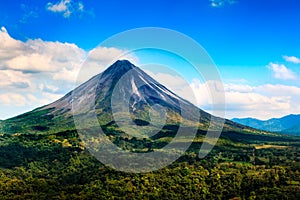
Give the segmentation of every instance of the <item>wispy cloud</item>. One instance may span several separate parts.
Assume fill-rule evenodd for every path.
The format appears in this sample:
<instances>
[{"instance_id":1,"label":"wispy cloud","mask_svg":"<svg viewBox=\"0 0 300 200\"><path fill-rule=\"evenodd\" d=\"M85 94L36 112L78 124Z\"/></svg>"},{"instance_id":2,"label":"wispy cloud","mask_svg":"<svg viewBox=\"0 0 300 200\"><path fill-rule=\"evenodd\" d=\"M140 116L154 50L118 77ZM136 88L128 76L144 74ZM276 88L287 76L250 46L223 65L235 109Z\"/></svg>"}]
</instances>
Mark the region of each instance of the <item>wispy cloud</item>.
<instances>
[{"instance_id":1,"label":"wispy cloud","mask_svg":"<svg viewBox=\"0 0 300 200\"><path fill-rule=\"evenodd\" d=\"M231 5L232 4L237 3L238 0L208 0L210 1L210 5L213 7L220 8L218 7L222 7L227 4Z\"/></svg>"},{"instance_id":2,"label":"wispy cloud","mask_svg":"<svg viewBox=\"0 0 300 200\"><path fill-rule=\"evenodd\" d=\"M80 1L78 4L78 10L80 11L84 11L84 6Z\"/></svg>"},{"instance_id":3,"label":"wispy cloud","mask_svg":"<svg viewBox=\"0 0 300 200\"><path fill-rule=\"evenodd\" d=\"M284 60L288 62L294 63L295 64L299 64L300 62L300 58L298 58L294 56L283 56Z\"/></svg>"},{"instance_id":4,"label":"wispy cloud","mask_svg":"<svg viewBox=\"0 0 300 200\"><path fill-rule=\"evenodd\" d=\"M38 18L38 8L34 6L30 6L25 4L21 4L21 9L23 13L23 15L20 21L18 22L23 23L27 23L27 21L31 18Z\"/></svg>"},{"instance_id":5,"label":"wispy cloud","mask_svg":"<svg viewBox=\"0 0 300 200\"><path fill-rule=\"evenodd\" d=\"M273 71L274 75L275 78L285 80L295 80L297 79L297 75L292 71L286 67L286 66L282 64L278 64L274 63L271 62L267 67Z\"/></svg>"},{"instance_id":6,"label":"wispy cloud","mask_svg":"<svg viewBox=\"0 0 300 200\"><path fill-rule=\"evenodd\" d=\"M46 8L47 10L55 13L59 13L63 15L63 17L68 18L75 12L84 12L84 4L81 2L77 2L70 0L62 0L56 3L52 3L52 2L47 3Z\"/></svg>"}]
</instances>

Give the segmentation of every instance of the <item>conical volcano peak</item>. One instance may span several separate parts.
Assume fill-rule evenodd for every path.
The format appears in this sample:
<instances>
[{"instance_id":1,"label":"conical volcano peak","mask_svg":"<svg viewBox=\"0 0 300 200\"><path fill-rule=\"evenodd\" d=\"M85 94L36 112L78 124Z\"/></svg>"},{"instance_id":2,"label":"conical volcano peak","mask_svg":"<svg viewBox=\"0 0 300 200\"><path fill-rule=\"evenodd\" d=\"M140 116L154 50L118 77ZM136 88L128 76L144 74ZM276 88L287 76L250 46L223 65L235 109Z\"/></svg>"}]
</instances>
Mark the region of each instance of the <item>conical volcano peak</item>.
<instances>
[{"instance_id":1,"label":"conical volcano peak","mask_svg":"<svg viewBox=\"0 0 300 200\"><path fill-rule=\"evenodd\" d=\"M125 74L128 71L132 69L136 68L136 66L132 64L132 63L127 60L118 60L108 68L104 73L114 74L116 73L120 74L119 73Z\"/></svg>"},{"instance_id":2,"label":"conical volcano peak","mask_svg":"<svg viewBox=\"0 0 300 200\"><path fill-rule=\"evenodd\" d=\"M183 116L184 119L195 122L198 118L199 112L201 112L202 119L209 120L210 115L201 110L194 105L180 97L154 79L138 67L127 60L118 60L103 72L95 76L72 91L72 95L66 96L59 100L45 107L46 108L54 108L57 113L63 113L72 111L72 103L75 101L83 106L81 112L85 109L89 109L91 100L95 103L95 108L103 110L99 113L99 117L103 116L106 116L103 121L109 123L110 118L107 118L106 114L111 115L110 111L112 107L112 99L116 97L115 106L116 104L119 110L124 104L127 110L128 106L134 114L148 120L148 110L154 105L158 104L165 108L170 115L169 120L178 120L183 113L189 113L189 116ZM78 107L77 103L75 107ZM184 108L184 112L181 112ZM118 112L123 113L120 110Z\"/></svg>"},{"instance_id":3,"label":"conical volcano peak","mask_svg":"<svg viewBox=\"0 0 300 200\"><path fill-rule=\"evenodd\" d=\"M126 66L130 66L132 68L136 67L129 61L127 60L117 60L113 65L121 66L125 67Z\"/></svg>"}]
</instances>

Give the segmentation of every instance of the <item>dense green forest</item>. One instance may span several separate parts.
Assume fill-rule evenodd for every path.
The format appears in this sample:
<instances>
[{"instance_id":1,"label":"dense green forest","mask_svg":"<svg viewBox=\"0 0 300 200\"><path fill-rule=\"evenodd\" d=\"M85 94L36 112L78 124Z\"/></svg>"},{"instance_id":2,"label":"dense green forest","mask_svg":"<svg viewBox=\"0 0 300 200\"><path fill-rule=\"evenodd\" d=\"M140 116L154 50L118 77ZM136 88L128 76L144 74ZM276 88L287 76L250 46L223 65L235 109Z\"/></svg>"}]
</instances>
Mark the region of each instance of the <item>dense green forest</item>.
<instances>
[{"instance_id":1,"label":"dense green forest","mask_svg":"<svg viewBox=\"0 0 300 200\"><path fill-rule=\"evenodd\" d=\"M70 130L50 133L45 130L35 133L17 133L13 134L1 133L0 138L0 199L273 199L300 199L300 139L296 137L250 134L228 131L224 131L213 151L204 159L199 159L197 155L204 133L199 131L196 138L186 154L170 166L157 171L139 174L119 172L103 165L97 160L84 148L83 144L75 130ZM126 138L110 129L111 139L118 145L122 144L126 148L142 148L149 145L147 141L136 138ZM169 137L168 133L160 137Z\"/></svg>"}]
</instances>

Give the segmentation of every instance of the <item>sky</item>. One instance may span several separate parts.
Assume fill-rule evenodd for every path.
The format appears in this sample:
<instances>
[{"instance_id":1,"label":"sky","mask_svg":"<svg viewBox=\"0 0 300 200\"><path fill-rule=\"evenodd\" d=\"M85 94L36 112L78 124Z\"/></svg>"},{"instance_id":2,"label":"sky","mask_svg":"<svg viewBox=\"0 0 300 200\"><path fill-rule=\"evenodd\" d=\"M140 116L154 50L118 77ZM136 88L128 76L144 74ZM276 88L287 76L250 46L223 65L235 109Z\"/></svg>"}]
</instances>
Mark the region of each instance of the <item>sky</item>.
<instances>
[{"instance_id":1,"label":"sky","mask_svg":"<svg viewBox=\"0 0 300 200\"><path fill-rule=\"evenodd\" d=\"M224 85L226 101L226 117L253 117L261 119L266 119L300 113L300 41L299 10L300 2L296 0L192 0L185 1L167 0L129 0L125 1L71 0L11 0L0 5L0 119L6 119L49 103L61 97L74 88L76 76L86 57L92 52L98 52L96 60L99 68L99 72L107 67L107 61L125 50L114 47L97 47L99 43L116 34L130 29L146 27L160 27L174 30L182 33L193 39L204 48L218 68ZM184 77L195 93L196 99L195 104L210 112L211 102L205 89L208 84L216 84L209 81L199 80L195 77ZM156 78L175 90L182 87L182 77L161 72L156 72ZM149 59L146 53L137 53L127 58L139 65L146 64ZM174 67L180 72L185 72L184 66L177 63ZM164 56L154 56L152 51L152 58L157 58L157 63L163 60ZM184 95L183 91L177 90L178 94Z\"/></svg>"}]
</instances>

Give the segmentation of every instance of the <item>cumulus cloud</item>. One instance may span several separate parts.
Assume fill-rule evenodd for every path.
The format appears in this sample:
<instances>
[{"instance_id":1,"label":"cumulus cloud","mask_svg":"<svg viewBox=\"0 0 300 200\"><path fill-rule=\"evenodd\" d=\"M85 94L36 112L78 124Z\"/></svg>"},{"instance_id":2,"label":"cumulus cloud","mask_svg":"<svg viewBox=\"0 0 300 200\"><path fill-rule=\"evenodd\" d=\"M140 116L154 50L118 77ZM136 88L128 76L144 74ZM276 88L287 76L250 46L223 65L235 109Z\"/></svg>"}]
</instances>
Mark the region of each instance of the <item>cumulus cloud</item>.
<instances>
[{"instance_id":1,"label":"cumulus cloud","mask_svg":"<svg viewBox=\"0 0 300 200\"><path fill-rule=\"evenodd\" d=\"M299 64L300 63L300 59L294 56L283 56L284 60L288 62L294 63L295 64Z\"/></svg>"},{"instance_id":2,"label":"cumulus cloud","mask_svg":"<svg viewBox=\"0 0 300 200\"><path fill-rule=\"evenodd\" d=\"M22 94L12 93L7 93L3 94L0 94L0 102L3 107L3 105L6 106L10 106L12 104L18 107L26 105L26 101L27 103L25 96L21 95Z\"/></svg>"},{"instance_id":3,"label":"cumulus cloud","mask_svg":"<svg viewBox=\"0 0 300 200\"><path fill-rule=\"evenodd\" d=\"M14 58L8 61L7 60L7 64L8 68L22 71L31 72L47 71L55 71L50 64L51 57L47 55L35 54L31 54L29 55L21 55Z\"/></svg>"},{"instance_id":4,"label":"cumulus cloud","mask_svg":"<svg viewBox=\"0 0 300 200\"><path fill-rule=\"evenodd\" d=\"M39 78L47 76L52 78L55 74L59 74L67 70L73 70L79 68L81 63L83 62L87 54L88 53L73 44L56 42L51 42L43 41L39 39L33 40L29 40L25 42L19 41L14 39L10 37L5 28L2 28L0 32L0 41L2 45L0 47L0 69L5 70L7 74L9 69L11 74L16 74L17 70L25 76L26 73L29 78L37 77L39 76L33 76L29 77L28 73L31 74L40 73Z\"/></svg>"},{"instance_id":5,"label":"cumulus cloud","mask_svg":"<svg viewBox=\"0 0 300 200\"><path fill-rule=\"evenodd\" d=\"M50 3L52 2L47 3L46 8L49 11L57 13L61 13L63 16L63 17L67 18L71 16L73 12L84 12L84 6L82 2L77 2L70 0L62 0L56 3Z\"/></svg>"},{"instance_id":6,"label":"cumulus cloud","mask_svg":"<svg viewBox=\"0 0 300 200\"><path fill-rule=\"evenodd\" d=\"M225 96L226 118L242 117L253 117L261 119L267 119L275 117L281 117L293 113L300 113L300 108L299 104L300 96L300 88L295 86L266 84L255 86L251 86L245 82L237 83L227 83L223 84L218 81L210 81L202 82L196 78L187 84L183 77L160 73L155 74L147 71L147 73L179 95L185 98L197 106L211 113L223 113L218 110L218 104L224 103L222 96Z\"/></svg>"},{"instance_id":7,"label":"cumulus cloud","mask_svg":"<svg viewBox=\"0 0 300 200\"><path fill-rule=\"evenodd\" d=\"M257 86L252 86L245 84L224 84L226 104L226 114L227 118L240 117L253 117L263 119L268 119L274 117L281 117L293 113L300 113L300 108L298 105L300 98L300 88L295 86L279 85L266 84ZM191 85L198 101L197 105L201 108L205 108L207 111L211 112L212 106L213 108L211 97L209 96L209 92L208 88L213 89L213 87L206 87L211 82L201 83L195 79ZM213 93L217 93L214 90Z\"/></svg>"},{"instance_id":8,"label":"cumulus cloud","mask_svg":"<svg viewBox=\"0 0 300 200\"><path fill-rule=\"evenodd\" d=\"M31 84L30 77L28 74L23 74L23 73L19 71L7 70L0 70L0 80L2 80L0 83L0 88L9 90L14 89L22 89L29 88Z\"/></svg>"},{"instance_id":9,"label":"cumulus cloud","mask_svg":"<svg viewBox=\"0 0 300 200\"><path fill-rule=\"evenodd\" d=\"M47 9L53 12L66 12L68 11L68 7L71 1L69 0L60 0L62 1L55 3L57 4L54 4L50 2L47 5Z\"/></svg>"},{"instance_id":10,"label":"cumulus cloud","mask_svg":"<svg viewBox=\"0 0 300 200\"><path fill-rule=\"evenodd\" d=\"M286 65L281 64L271 63L268 66L268 68L272 70L274 74L274 77L278 79L287 80L296 80L297 78L296 74L285 66Z\"/></svg>"},{"instance_id":11,"label":"cumulus cloud","mask_svg":"<svg viewBox=\"0 0 300 200\"><path fill-rule=\"evenodd\" d=\"M137 60L133 55L129 56L124 55L126 51L120 49L114 48L98 47L88 52L80 48L76 44L44 41L40 39L30 40L24 42L16 40L10 36L6 29L3 26L0 31L0 95L1 93L0 102L0 118L6 118L52 102L56 100L74 88L79 70L83 67L88 67L90 73L80 77L78 84L87 80L94 75L102 71L115 60L121 58L130 60L137 63ZM91 58L86 61L88 54ZM18 105L19 109L15 109L16 105Z\"/></svg>"},{"instance_id":12,"label":"cumulus cloud","mask_svg":"<svg viewBox=\"0 0 300 200\"><path fill-rule=\"evenodd\" d=\"M1 44L0 48L4 50L1 50L0 53L0 59L3 60L8 59L15 56L16 54L20 54L23 50L23 44L21 41L15 40L9 36L9 35L5 27L1 27L0 34L0 38Z\"/></svg>"}]
</instances>

